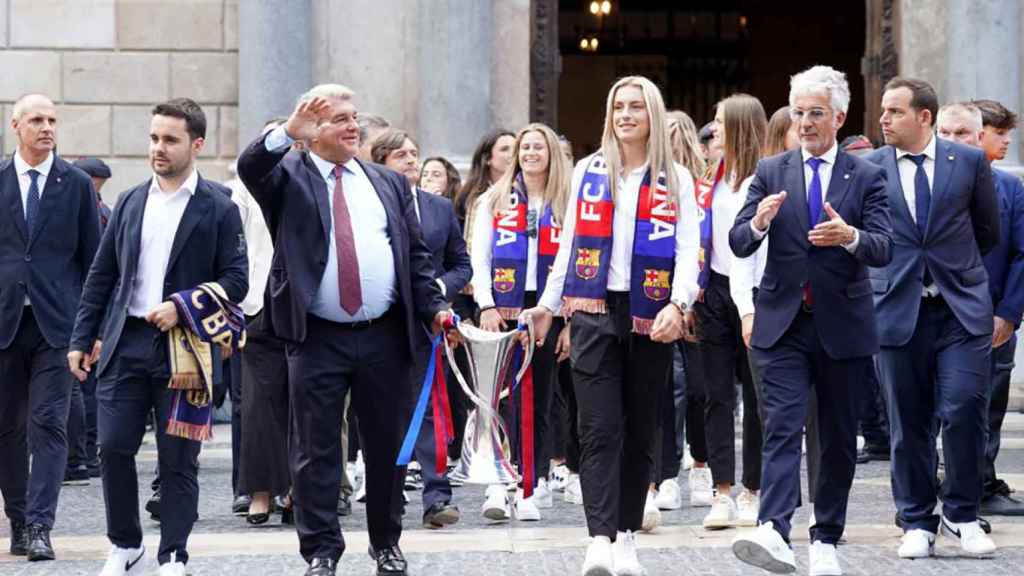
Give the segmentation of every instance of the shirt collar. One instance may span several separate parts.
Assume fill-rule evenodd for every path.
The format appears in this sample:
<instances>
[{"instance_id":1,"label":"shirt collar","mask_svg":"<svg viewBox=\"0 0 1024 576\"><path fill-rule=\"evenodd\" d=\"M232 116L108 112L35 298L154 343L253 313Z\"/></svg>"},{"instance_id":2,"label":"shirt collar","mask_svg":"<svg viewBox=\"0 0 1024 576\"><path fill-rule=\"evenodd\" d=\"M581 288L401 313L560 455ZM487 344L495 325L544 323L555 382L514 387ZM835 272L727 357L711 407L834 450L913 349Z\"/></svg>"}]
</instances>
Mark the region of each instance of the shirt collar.
<instances>
[{"instance_id":1,"label":"shirt collar","mask_svg":"<svg viewBox=\"0 0 1024 576\"><path fill-rule=\"evenodd\" d=\"M824 161L824 162L829 165L834 167L838 151L838 144L834 141L832 145L824 154L816 157ZM814 157L805 149L801 148L801 153L803 162L806 163L810 158Z\"/></svg>"},{"instance_id":2,"label":"shirt collar","mask_svg":"<svg viewBox=\"0 0 1024 576\"><path fill-rule=\"evenodd\" d=\"M932 134L929 142L921 153L923 155L934 162L936 155L936 136ZM898 160L908 156L912 156L913 154L905 150L896 147L896 155Z\"/></svg>"},{"instance_id":3,"label":"shirt collar","mask_svg":"<svg viewBox=\"0 0 1024 576\"><path fill-rule=\"evenodd\" d=\"M310 150L309 155L318 171L326 183L332 178L336 164L325 159ZM353 158L342 164L343 168L353 174L359 174L361 169L356 159Z\"/></svg>"},{"instance_id":4,"label":"shirt collar","mask_svg":"<svg viewBox=\"0 0 1024 576\"><path fill-rule=\"evenodd\" d=\"M43 162L36 166L31 166L21 157L19 152L15 150L14 158L14 162L17 174L22 175L27 174L28 171L34 169L40 173L43 181L47 178L54 161L54 153L51 151Z\"/></svg>"},{"instance_id":5,"label":"shirt collar","mask_svg":"<svg viewBox=\"0 0 1024 576\"><path fill-rule=\"evenodd\" d=\"M198 172L194 168L189 176L178 190L173 193L177 193L187 189L190 197L194 195L196 191L198 183ZM162 192L155 174L154 174L151 180L149 192L154 193Z\"/></svg>"}]
</instances>

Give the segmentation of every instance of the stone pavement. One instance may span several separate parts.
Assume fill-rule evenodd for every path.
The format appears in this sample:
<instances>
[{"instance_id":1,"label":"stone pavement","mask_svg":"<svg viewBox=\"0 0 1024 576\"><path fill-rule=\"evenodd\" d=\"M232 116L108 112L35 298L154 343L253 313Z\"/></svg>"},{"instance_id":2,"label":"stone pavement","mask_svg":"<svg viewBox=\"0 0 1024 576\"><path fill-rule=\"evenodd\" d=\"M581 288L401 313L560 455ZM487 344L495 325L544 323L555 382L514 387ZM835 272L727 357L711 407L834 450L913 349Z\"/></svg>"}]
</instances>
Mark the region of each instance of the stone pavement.
<instances>
[{"instance_id":1,"label":"stone pavement","mask_svg":"<svg viewBox=\"0 0 1024 576\"><path fill-rule=\"evenodd\" d=\"M543 510L544 519L538 523L490 524L479 515L484 493L481 486L456 487L455 497L464 517L455 530L429 531L420 527L422 509L418 492L411 492L402 542L413 575L577 575L587 541L582 507L568 504L556 495L555 509ZM952 574L959 576L1019 575L1024 571L1024 519L997 518L993 535L1001 548L995 559L977 560L955 558L955 549L940 540L940 558L927 561L899 561L895 555L900 533L892 525L894 510L888 483L888 463L872 462L858 468L849 510L847 544L839 550L847 574L864 575L900 574L904 576ZM303 575L305 566L298 555L295 530L277 525L277 517L262 527L252 528L231 513L229 428L217 426L215 439L205 447L201 459L200 517L190 543L189 573L195 576L238 574ZM99 481L87 486L64 487L53 538L59 561L31 564L7 555L8 523L0 521L0 576L96 576L108 549ZM653 534L639 536L640 558L650 575L743 575L760 573L735 561L728 547L736 531L706 532L699 526L706 509L684 508L663 513L663 526ZM356 503L353 516L341 519L348 546L338 574L371 575L375 567L366 554L365 508ZM1014 413L1007 417L1004 447L998 463L1001 476L1024 493L1024 415ZM794 539L800 573L806 573L806 510L799 510L794 519ZM144 503L153 469L155 449L150 436L138 459ZM142 511L146 542L153 571L159 527ZM681 479L684 501L688 499L685 471Z\"/></svg>"}]
</instances>

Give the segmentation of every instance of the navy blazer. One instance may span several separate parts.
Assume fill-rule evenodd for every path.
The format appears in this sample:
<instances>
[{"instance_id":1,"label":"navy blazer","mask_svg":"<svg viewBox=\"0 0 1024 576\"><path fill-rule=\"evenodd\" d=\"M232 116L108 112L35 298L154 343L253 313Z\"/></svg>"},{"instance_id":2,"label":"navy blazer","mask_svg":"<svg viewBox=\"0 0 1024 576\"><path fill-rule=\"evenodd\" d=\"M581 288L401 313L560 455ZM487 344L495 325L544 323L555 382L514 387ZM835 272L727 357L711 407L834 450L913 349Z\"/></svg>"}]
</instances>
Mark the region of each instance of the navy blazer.
<instances>
[{"instance_id":1,"label":"navy blazer","mask_svg":"<svg viewBox=\"0 0 1024 576\"><path fill-rule=\"evenodd\" d=\"M1000 242L982 259L989 276L989 286L994 308L994 314L1018 326L1024 313L1024 185L1018 176L993 168L993 176L999 204L1000 220Z\"/></svg>"},{"instance_id":2,"label":"navy blazer","mask_svg":"<svg viewBox=\"0 0 1024 576\"><path fill-rule=\"evenodd\" d=\"M274 240L275 250L268 285L268 300L264 310L264 326L280 338L301 344L306 338L308 309L319 287L327 262L331 232L331 216L326 184L307 152L292 151L288 148L273 152L266 150L264 134L248 146L238 160L238 174L262 209ZM448 308L434 277L430 251L422 238L408 183L404 176L381 166L360 163L385 208L396 275L398 302L402 309L410 358L415 353L421 321L430 324L437 313Z\"/></svg>"},{"instance_id":3,"label":"navy blazer","mask_svg":"<svg viewBox=\"0 0 1024 576\"><path fill-rule=\"evenodd\" d=\"M441 280L445 286L445 294L451 296L459 293L468 283L472 275L471 262L451 200L418 188L416 196L420 213L420 225L424 240L430 250L435 271L435 277Z\"/></svg>"},{"instance_id":4,"label":"navy blazer","mask_svg":"<svg viewBox=\"0 0 1024 576\"><path fill-rule=\"evenodd\" d=\"M240 302L248 291L248 263L244 236L238 207L230 200L230 192L226 187L199 177L195 192L189 200L175 234L165 276L163 295L165 299L177 292L194 288L205 282L218 282L232 302ZM103 347L96 376L101 376L117 347L126 319L137 272L141 246L142 223L151 182L147 180L120 195L102 239L98 252L85 284L71 342L71 350L89 351L102 330Z\"/></svg>"},{"instance_id":5,"label":"navy blazer","mask_svg":"<svg viewBox=\"0 0 1024 576\"><path fill-rule=\"evenodd\" d=\"M810 228L801 150L797 149L759 161L744 205L730 233L730 245L738 258L754 254L761 241L755 238L750 224L760 202L768 195L786 190L788 195L770 226L766 237L770 237L766 267L757 295L752 345L764 349L773 347L789 328L800 309L805 285L809 281L814 301L814 322L825 351L833 360L870 356L878 351L878 341L867 266L885 266L891 258L891 223L883 173L880 168L852 155L838 151L825 198L846 222L859 230L859 243L853 254L842 247L815 248L806 238ZM823 210L822 220L829 218Z\"/></svg>"},{"instance_id":6,"label":"navy blazer","mask_svg":"<svg viewBox=\"0 0 1024 576\"><path fill-rule=\"evenodd\" d=\"M0 281L0 350L8 348L14 339L21 320L26 293L30 299L34 316L42 334L51 347L67 348L84 282L100 241L100 226L95 194L91 180L84 172L55 154L52 166L42 190L38 215L30 243L13 156L0 162Z\"/></svg>"},{"instance_id":7,"label":"navy blazer","mask_svg":"<svg viewBox=\"0 0 1024 576\"><path fill-rule=\"evenodd\" d=\"M932 194L927 228L923 237L910 213L899 176L895 148L887 145L868 155L867 160L883 167L887 175L887 191L893 219L893 257L890 265L871 271L881 346L903 346L910 340L915 330L922 297L925 262L940 293L956 317L969 333L976 336L991 333L993 329L993 311L987 274L981 257L999 243L999 211L990 166L980 149L937 138Z\"/></svg>"}]
</instances>

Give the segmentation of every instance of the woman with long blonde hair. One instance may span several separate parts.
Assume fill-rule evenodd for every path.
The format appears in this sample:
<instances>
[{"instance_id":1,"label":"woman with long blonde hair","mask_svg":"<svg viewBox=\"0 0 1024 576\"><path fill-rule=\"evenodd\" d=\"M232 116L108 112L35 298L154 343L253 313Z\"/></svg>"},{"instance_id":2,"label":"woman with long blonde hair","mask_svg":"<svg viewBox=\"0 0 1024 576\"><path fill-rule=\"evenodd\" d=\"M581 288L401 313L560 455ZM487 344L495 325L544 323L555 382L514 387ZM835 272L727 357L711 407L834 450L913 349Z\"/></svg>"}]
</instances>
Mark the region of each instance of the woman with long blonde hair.
<instances>
[{"instance_id":1,"label":"woman with long blonde hair","mask_svg":"<svg viewBox=\"0 0 1024 576\"><path fill-rule=\"evenodd\" d=\"M557 310L571 318L571 355L581 449L580 473L589 534L593 537L581 570L585 576L644 573L636 554L635 532L641 529L644 504L652 471L659 410L672 361L672 343L682 337L690 320L688 312L697 294L697 255L699 235L692 177L684 167L674 162L668 137L665 106L659 89L647 78L632 75L615 82L608 94L601 150L581 160L574 170L560 248L539 306L523 313L534 320L538 339L543 342Z\"/></svg>"},{"instance_id":2,"label":"woman with long blonde hair","mask_svg":"<svg viewBox=\"0 0 1024 576\"><path fill-rule=\"evenodd\" d=\"M515 322L522 310L536 305L538 294L543 292L561 238L560 226L568 197L570 166L560 149L558 137L547 125L533 122L516 133L511 166L482 197L473 216L472 242L473 294L481 310L479 324L483 330L500 331L515 327ZM540 521L540 509L552 507L552 495L546 481L550 468L547 437L556 376L556 339L552 338L536 349L533 355L533 470L524 470L523 458L520 458L520 473L525 476L532 474L537 481L535 493L528 497L520 488L510 508L504 485L489 486L482 513L489 520L508 520L513 507L518 520ZM522 449L521 434L512 434L513 453L519 455ZM523 389L521 385L515 393L518 397ZM520 405L517 397L512 404ZM523 426L511 426L513 431Z\"/></svg>"},{"instance_id":3,"label":"woman with long blonde hair","mask_svg":"<svg viewBox=\"0 0 1024 576\"><path fill-rule=\"evenodd\" d=\"M692 119L686 112L679 110L673 110L668 113L668 131L673 159L687 169L694 178L699 177L703 175L706 169L706 161L703 155L698 137L697 129Z\"/></svg>"}]
</instances>

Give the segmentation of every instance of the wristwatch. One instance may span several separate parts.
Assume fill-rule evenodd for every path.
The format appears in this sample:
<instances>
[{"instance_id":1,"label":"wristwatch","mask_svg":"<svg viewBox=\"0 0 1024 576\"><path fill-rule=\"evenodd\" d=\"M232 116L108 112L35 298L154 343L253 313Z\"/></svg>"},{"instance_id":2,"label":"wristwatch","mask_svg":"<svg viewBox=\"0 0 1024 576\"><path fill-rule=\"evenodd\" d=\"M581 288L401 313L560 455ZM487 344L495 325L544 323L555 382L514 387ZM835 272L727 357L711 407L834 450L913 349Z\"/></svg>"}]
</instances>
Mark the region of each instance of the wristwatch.
<instances>
[{"instance_id":1,"label":"wristwatch","mask_svg":"<svg viewBox=\"0 0 1024 576\"><path fill-rule=\"evenodd\" d=\"M685 315L687 310L687 306L685 301L679 300L673 300L669 300L671 304L677 307L681 314Z\"/></svg>"}]
</instances>

